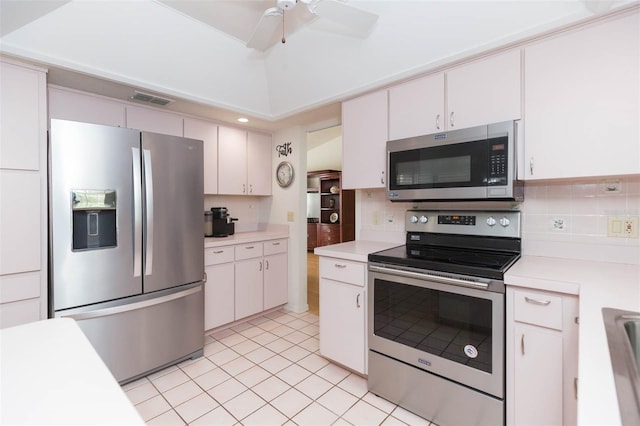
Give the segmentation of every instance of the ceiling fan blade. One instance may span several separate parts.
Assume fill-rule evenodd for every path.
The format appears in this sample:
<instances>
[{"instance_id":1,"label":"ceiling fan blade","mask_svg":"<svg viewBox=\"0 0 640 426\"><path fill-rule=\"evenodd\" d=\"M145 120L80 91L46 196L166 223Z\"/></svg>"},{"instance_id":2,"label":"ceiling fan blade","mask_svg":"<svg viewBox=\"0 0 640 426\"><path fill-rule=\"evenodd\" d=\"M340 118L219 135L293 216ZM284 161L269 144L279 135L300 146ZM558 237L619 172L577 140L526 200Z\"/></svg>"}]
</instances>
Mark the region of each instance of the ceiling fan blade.
<instances>
[{"instance_id":1,"label":"ceiling fan blade","mask_svg":"<svg viewBox=\"0 0 640 426\"><path fill-rule=\"evenodd\" d=\"M330 0L321 0L316 3L313 8L313 12L318 16L342 25L349 28L355 33L363 37L368 35L377 21L378 17L376 14L356 8L340 1Z\"/></svg>"},{"instance_id":2,"label":"ceiling fan blade","mask_svg":"<svg viewBox=\"0 0 640 426\"><path fill-rule=\"evenodd\" d=\"M275 43L277 39L275 37L276 33L281 30L282 18L282 11L279 9L274 7L266 10L254 30L251 36L245 46L261 51L265 51Z\"/></svg>"}]
</instances>

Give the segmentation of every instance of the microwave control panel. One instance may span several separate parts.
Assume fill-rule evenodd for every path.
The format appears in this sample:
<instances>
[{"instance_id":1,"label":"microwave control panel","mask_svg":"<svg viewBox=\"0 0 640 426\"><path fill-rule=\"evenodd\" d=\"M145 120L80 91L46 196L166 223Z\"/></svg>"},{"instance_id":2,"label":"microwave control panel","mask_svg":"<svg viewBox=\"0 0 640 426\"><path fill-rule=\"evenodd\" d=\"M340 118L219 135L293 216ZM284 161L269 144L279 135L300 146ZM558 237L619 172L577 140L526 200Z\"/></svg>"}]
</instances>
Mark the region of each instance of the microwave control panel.
<instances>
[{"instance_id":1,"label":"microwave control panel","mask_svg":"<svg viewBox=\"0 0 640 426\"><path fill-rule=\"evenodd\" d=\"M489 143L489 172L488 185L505 185L507 182L507 166L508 150L506 141L497 141Z\"/></svg>"}]
</instances>

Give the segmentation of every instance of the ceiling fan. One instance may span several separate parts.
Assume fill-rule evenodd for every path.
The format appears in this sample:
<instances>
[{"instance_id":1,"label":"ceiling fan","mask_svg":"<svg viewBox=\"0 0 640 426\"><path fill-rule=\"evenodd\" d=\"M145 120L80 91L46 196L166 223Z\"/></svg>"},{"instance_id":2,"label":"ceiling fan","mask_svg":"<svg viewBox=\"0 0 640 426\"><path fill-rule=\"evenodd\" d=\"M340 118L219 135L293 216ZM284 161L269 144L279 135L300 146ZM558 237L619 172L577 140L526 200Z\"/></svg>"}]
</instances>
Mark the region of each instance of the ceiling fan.
<instances>
[{"instance_id":1,"label":"ceiling fan","mask_svg":"<svg viewBox=\"0 0 640 426\"><path fill-rule=\"evenodd\" d=\"M282 33L281 43L285 43L285 14L295 8L298 3L303 3L312 17L326 19L349 29L350 34L364 37L369 34L378 18L376 14L353 7L340 0L276 0L276 6L266 9L246 44L247 47L262 51L266 50L274 44L274 36L280 29Z\"/></svg>"}]
</instances>

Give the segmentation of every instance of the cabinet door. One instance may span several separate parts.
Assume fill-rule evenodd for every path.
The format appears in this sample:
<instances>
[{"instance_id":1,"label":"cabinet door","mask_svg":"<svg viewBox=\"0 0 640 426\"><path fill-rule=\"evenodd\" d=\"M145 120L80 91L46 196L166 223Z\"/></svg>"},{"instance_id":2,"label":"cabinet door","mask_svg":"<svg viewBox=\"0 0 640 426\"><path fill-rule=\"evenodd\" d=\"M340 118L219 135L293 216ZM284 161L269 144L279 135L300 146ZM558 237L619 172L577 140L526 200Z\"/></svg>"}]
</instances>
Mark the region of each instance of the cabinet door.
<instances>
[{"instance_id":1,"label":"cabinet door","mask_svg":"<svg viewBox=\"0 0 640 426\"><path fill-rule=\"evenodd\" d=\"M218 141L218 193L228 195L245 195L247 192L247 132L239 129L219 126Z\"/></svg>"},{"instance_id":2,"label":"cabinet door","mask_svg":"<svg viewBox=\"0 0 640 426\"><path fill-rule=\"evenodd\" d=\"M0 275L39 270L41 266L41 215L44 208L41 203L41 177L39 172L16 170L0 170Z\"/></svg>"},{"instance_id":3,"label":"cabinet door","mask_svg":"<svg viewBox=\"0 0 640 426\"><path fill-rule=\"evenodd\" d=\"M562 332L516 323L514 327L514 347L510 349L515 353L513 374L515 375L513 400L507 403L513 404L514 414L514 425L563 425L563 341Z\"/></svg>"},{"instance_id":4,"label":"cabinet door","mask_svg":"<svg viewBox=\"0 0 640 426\"><path fill-rule=\"evenodd\" d=\"M0 168L28 170L40 170L40 156L46 156L46 149L41 154L41 142L44 147L46 143L46 92L45 73L40 71L0 61L0 107L2 122L0 129ZM33 195L37 193L27 193Z\"/></svg>"},{"instance_id":5,"label":"cabinet door","mask_svg":"<svg viewBox=\"0 0 640 426\"><path fill-rule=\"evenodd\" d=\"M512 50L505 53L472 62L453 69L447 72L447 105L448 115L447 120L449 129L465 128L521 118L521 63L519 50Z\"/></svg>"},{"instance_id":6,"label":"cabinet door","mask_svg":"<svg viewBox=\"0 0 640 426\"><path fill-rule=\"evenodd\" d=\"M204 194L218 194L218 125L207 121L184 118L184 137L189 138L203 140L204 187Z\"/></svg>"},{"instance_id":7,"label":"cabinet door","mask_svg":"<svg viewBox=\"0 0 640 426\"><path fill-rule=\"evenodd\" d=\"M538 179L635 174L640 173L640 135L639 128L640 58L639 16L635 13L541 41L525 49L525 179Z\"/></svg>"},{"instance_id":8,"label":"cabinet door","mask_svg":"<svg viewBox=\"0 0 640 426\"><path fill-rule=\"evenodd\" d=\"M100 98L100 97L51 88L49 90L49 114L51 119L60 119L120 127L125 127L125 104Z\"/></svg>"},{"instance_id":9,"label":"cabinet door","mask_svg":"<svg viewBox=\"0 0 640 426\"><path fill-rule=\"evenodd\" d=\"M325 314L320 314L320 354L358 372L365 374L365 358L366 354L365 339L365 306L366 300L364 288L336 281L320 278L320 312Z\"/></svg>"},{"instance_id":10,"label":"cabinet door","mask_svg":"<svg viewBox=\"0 0 640 426\"><path fill-rule=\"evenodd\" d=\"M205 320L204 329L209 330L234 321L235 317L234 263L227 263L218 265L206 267L207 281L205 285L204 322Z\"/></svg>"},{"instance_id":11,"label":"cabinet door","mask_svg":"<svg viewBox=\"0 0 640 426\"><path fill-rule=\"evenodd\" d=\"M277 306L287 303L288 299L288 253L281 253L275 255L265 256L264 261L264 310L270 309Z\"/></svg>"},{"instance_id":12,"label":"cabinet door","mask_svg":"<svg viewBox=\"0 0 640 426\"><path fill-rule=\"evenodd\" d=\"M156 133L183 137L183 120L181 116L170 113L132 106L126 106L127 129L129 128Z\"/></svg>"},{"instance_id":13,"label":"cabinet door","mask_svg":"<svg viewBox=\"0 0 640 426\"><path fill-rule=\"evenodd\" d=\"M342 103L343 156L342 161L342 182L343 188L353 189L370 188L384 188L386 183L385 171L386 167L386 143L388 136L388 97L386 89Z\"/></svg>"},{"instance_id":14,"label":"cabinet door","mask_svg":"<svg viewBox=\"0 0 640 426\"><path fill-rule=\"evenodd\" d=\"M271 187L272 179L271 144L271 136L269 135L248 132L247 141L248 146L247 159L247 163L248 167L247 171L248 195L272 195Z\"/></svg>"},{"instance_id":15,"label":"cabinet door","mask_svg":"<svg viewBox=\"0 0 640 426\"><path fill-rule=\"evenodd\" d=\"M237 320L257 313L263 311L263 276L264 262L262 258L248 259L250 260L238 261L235 264L235 319Z\"/></svg>"},{"instance_id":16,"label":"cabinet door","mask_svg":"<svg viewBox=\"0 0 640 426\"><path fill-rule=\"evenodd\" d=\"M445 129L445 120L444 107L445 103L444 88L444 73L425 77L392 87L389 91L389 139L393 140L435 133Z\"/></svg>"}]
</instances>

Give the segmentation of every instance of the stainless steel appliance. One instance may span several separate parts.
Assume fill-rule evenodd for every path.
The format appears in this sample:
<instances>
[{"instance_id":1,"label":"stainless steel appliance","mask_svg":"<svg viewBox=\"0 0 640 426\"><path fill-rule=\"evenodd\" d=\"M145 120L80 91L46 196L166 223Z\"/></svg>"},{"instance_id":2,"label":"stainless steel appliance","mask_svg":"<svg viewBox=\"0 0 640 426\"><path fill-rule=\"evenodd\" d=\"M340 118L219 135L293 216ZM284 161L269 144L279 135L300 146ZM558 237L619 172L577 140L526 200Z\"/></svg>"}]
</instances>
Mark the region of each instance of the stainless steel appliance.
<instances>
[{"instance_id":1,"label":"stainless steel appliance","mask_svg":"<svg viewBox=\"0 0 640 426\"><path fill-rule=\"evenodd\" d=\"M517 121L508 121L494 124L387 142L387 189L388 199L392 201L451 200L523 200L523 182L517 180L516 159L516 149Z\"/></svg>"},{"instance_id":2,"label":"stainless steel appliance","mask_svg":"<svg viewBox=\"0 0 640 426\"><path fill-rule=\"evenodd\" d=\"M202 228L203 182L203 142L127 129L52 119L50 133L50 289L50 316L74 318L118 381L122 383L181 360L200 356L203 352L204 313L203 285L204 267L204 240Z\"/></svg>"},{"instance_id":3,"label":"stainless steel appliance","mask_svg":"<svg viewBox=\"0 0 640 426\"><path fill-rule=\"evenodd\" d=\"M479 424L504 424L505 372L505 301L504 272L520 257L520 213L515 211L427 211L411 210L406 213L406 245L375 253L369 255L368 308L368 343L369 347L368 386L370 391L440 425Z\"/></svg>"}]
</instances>

